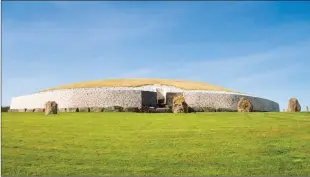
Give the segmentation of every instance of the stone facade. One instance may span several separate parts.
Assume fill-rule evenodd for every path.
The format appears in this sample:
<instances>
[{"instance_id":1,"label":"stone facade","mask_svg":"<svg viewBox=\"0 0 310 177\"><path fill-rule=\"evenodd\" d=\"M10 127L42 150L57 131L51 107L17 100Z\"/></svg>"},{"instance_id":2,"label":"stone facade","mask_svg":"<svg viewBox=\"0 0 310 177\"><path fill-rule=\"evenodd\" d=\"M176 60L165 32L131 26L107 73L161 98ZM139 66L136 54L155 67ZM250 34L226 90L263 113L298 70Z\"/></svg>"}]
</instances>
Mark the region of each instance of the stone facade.
<instances>
[{"instance_id":1,"label":"stone facade","mask_svg":"<svg viewBox=\"0 0 310 177\"><path fill-rule=\"evenodd\" d=\"M236 93L228 93L230 94L225 93L221 93L195 92L184 92L184 95L186 102L191 109L198 112L212 112L219 111L217 112L228 111L237 111L238 105L239 100L243 97L247 98L252 102L253 106L253 111L256 112L279 112L279 104L270 100L265 99L257 97L249 96L244 95Z\"/></svg>"},{"instance_id":2,"label":"stone facade","mask_svg":"<svg viewBox=\"0 0 310 177\"><path fill-rule=\"evenodd\" d=\"M44 104L48 101L52 100L58 102L58 108L68 108L91 107L109 107L113 106L130 107L141 107L142 95L140 90L112 90L107 89L93 88L86 89L75 89L57 90L37 93L30 95L22 96L13 98L11 102L11 109L21 109L28 108L26 109L44 108Z\"/></svg>"},{"instance_id":3,"label":"stone facade","mask_svg":"<svg viewBox=\"0 0 310 177\"><path fill-rule=\"evenodd\" d=\"M99 112L104 111L103 109L110 107L119 106L125 109L123 110L135 109L133 110L141 109L143 104L149 106L156 106L157 98L157 92L158 88L162 88L161 93L165 94L170 92L181 93L184 97L186 102L191 110L198 111L237 111L238 103L241 97L246 97L253 103L253 111L276 112L280 111L278 103L265 99L248 95L230 92L219 91L183 90L182 89L169 86L157 85L150 85L148 86L137 87L99 88L84 88L70 89L56 90L37 93L30 95L15 97L12 99L10 108L19 110L44 108L44 104L48 101L52 100L58 102L58 108L63 112L71 112L71 109L84 108L90 108L91 113L93 108L99 108L101 109L94 112ZM166 98L167 103L170 103L167 95Z\"/></svg>"}]
</instances>

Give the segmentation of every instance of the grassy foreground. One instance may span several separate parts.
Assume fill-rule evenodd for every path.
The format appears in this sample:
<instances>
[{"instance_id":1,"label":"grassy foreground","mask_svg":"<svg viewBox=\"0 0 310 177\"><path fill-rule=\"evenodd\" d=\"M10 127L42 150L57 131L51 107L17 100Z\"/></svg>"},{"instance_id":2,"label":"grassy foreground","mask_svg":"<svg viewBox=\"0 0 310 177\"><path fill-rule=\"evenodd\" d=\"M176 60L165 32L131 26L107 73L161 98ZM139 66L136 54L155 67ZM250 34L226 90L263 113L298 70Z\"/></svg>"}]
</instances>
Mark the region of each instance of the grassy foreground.
<instances>
[{"instance_id":1,"label":"grassy foreground","mask_svg":"<svg viewBox=\"0 0 310 177\"><path fill-rule=\"evenodd\" d=\"M139 175L156 176L181 175L185 176L212 175L296 175L303 176L310 175L310 113L218 113L166 114L110 113L64 113L54 116L45 116L41 113L3 113L2 118L2 176L64 176Z\"/></svg>"}]
</instances>

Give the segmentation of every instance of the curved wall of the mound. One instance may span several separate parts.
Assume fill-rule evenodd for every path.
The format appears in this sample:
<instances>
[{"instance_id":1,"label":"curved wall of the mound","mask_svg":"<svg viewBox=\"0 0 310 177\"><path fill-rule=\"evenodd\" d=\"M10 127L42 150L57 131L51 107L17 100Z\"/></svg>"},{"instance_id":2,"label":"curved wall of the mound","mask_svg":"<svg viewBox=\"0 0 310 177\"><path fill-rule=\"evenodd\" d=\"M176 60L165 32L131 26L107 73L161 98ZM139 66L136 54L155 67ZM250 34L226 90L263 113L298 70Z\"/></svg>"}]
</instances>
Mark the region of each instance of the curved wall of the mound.
<instances>
[{"instance_id":1,"label":"curved wall of the mound","mask_svg":"<svg viewBox=\"0 0 310 177\"><path fill-rule=\"evenodd\" d=\"M70 89L56 90L44 92L23 96L13 98L11 102L11 109L27 109L44 108L44 104L48 101L57 101L59 109L60 108L105 107L118 106L125 108L130 108L132 107L141 108L142 105L155 106L157 101L156 96L157 98L156 88L162 87L165 92L182 92L181 89L165 86L156 85L152 86L146 86L138 88L88 88ZM187 105L195 110L193 111L206 111L210 108L217 110L228 111L237 111L238 103L241 97L245 97L251 100L255 111L277 112L279 111L279 107L278 103L265 99L242 94L217 91L182 91Z\"/></svg>"},{"instance_id":2,"label":"curved wall of the mound","mask_svg":"<svg viewBox=\"0 0 310 177\"><path fill-rule=\"evenodd\" d=\"M13 98L11 102L11 109L21 109L28 108L26 109L39 108L44 108L45 103L48 101L56 101L59 108L68 108L91 107L101 107L120 106L126 108L132 107L136 107L141 108L142 104L146 105L155 106L156 104L156 93L146 91L136 90L114 90L90 88L91 89L76 89L58 90L38 93L30 95L22 96Z\"/></svg>"},{"instance_id":3,"label":"curved wall of the mound","mask_svg":"<svg viewBox=\"0 0 310 177\"><path fill-rule=\"evenodd\" d=\"M237 111L238 105L240 98L245 97L249 99L252 102L254 111L267 112L279 112L279 104L270 100L269 100L262 98L238 94L232 93L234 94L222 93L216 93L196 92L184 92L184 96L185 100L189 107L193 108L196 111L202 111L202 108L211 108L217 110L221 109L227 111Z\"/></svg>"}]
</instances>

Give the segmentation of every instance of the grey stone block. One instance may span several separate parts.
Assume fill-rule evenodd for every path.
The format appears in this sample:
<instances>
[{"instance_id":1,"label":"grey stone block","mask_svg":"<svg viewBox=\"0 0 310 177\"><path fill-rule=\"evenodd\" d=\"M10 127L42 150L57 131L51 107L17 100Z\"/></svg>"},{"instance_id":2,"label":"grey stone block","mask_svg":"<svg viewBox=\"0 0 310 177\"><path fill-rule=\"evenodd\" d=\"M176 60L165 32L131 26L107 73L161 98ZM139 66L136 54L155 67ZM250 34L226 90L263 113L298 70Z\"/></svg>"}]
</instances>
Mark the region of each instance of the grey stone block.
<instances>
[{"instance_id":1,"label":"grey stone block","mask_svg":"<svg viewBox=\"0 0 310 177\"><path fill-rule=\"evenodd\" d=\"M59 108L59 112L67 112L67 108Z\"/></svg>"},{"instance_id":2,"label":"grey stone block","mask_svg":"<svg viewBox=\"0 0 310 177\"><path fill-rule=\"evenodd\" d=\"M38 108L34 109L34 112L45 112L45 111L44 107L43 109L41 108Z\"/></svg>"},{"instance_id":3,"label":"grey stone block","mask_svg":"<svg viewBox=\"0 0 310 177\"><path fill-rule=\"evenodd\" d=\"M123 110L123 107L119 106L110 106L112 107L108 107L104 108L104 112L123 112L124 108Z\"/></svg>"},{"instance_id":4,"label":"grey stone block","mask_svg":"<svg viewBox=\"0 0 310 177\"><path fill-rule=\"evenodd\" d=\"M77 108L67 108L67 112L79 112L79 109Z\"/></svg>"},{"instance_id":5,"label":"grey stone block","mask_svg":"<svg viewBox=\"0 0 310 177\"><path fill-rule=\"evenodd\" d=\"M34 112L35 109L27 109L26 112Z\"/></svg>"},{"instance_id":6,"label":"grey stone block","mask_svg":"<svg viewBox=\"0 0 310 177\"><path fill-rule=\"evenodd\" d=\"M129 108L124 108L124 112L140 112L139 108L137 107L127 107Z\"/></svg>"},{"instance_id":7,"label":"grey stone block","mask_svg":"<svg viewBox=\"0 0 310 177\"><path fill-rule=\"evenodd\" d=\"M104 110L104 108L102 107L90 107L90 112L103 112Z\"/></svg>"},{"instance_id":8,"label":"grey stone block","mask_svg":"<svg viewBox=\"0 0 310 177\"><path fill-rule=\"evenodd\" d=\"M26 112L28 110L26 109L18 109L18 112Z\"/></svg>"},{"instance_id":9,"label":"grey stone block","mask_svg":"<svg viewBox=\"0 0 310 177\"><path fill-rule=\"evenodd\" d=\"M169 108L156 108L156 111L154 112L161 113L172 113L172 110Z\"/></svg>"},{"instance_id":10,"label":"grey stone block","mask_svg":"<svg viewBox=\"0 0 310 177\"><path fill-rule=\"evenodd\" d=\"M79 112L90 112L90 108L86 107L77 108L79 109Z\"/></svg>"}]
</instances>

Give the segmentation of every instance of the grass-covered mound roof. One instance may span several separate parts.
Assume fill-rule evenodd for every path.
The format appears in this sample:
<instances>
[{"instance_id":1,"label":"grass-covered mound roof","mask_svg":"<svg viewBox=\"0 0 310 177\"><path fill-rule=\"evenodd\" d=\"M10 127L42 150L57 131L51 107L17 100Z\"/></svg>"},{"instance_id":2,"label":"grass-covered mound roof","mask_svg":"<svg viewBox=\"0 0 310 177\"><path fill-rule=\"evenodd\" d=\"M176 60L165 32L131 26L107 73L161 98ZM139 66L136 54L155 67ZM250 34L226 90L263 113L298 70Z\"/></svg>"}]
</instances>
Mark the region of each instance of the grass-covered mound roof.
<instances>
[{"instance_id":1,"label":"grass-covered mound roof","mask_svg":"<svg viewBox=\"0 0 310 177\"><path fill-rule=\"evenodd\" d=\"M138 78L131 78L129 79L117 79L99 80L84 82L80 82L61 86L44 90L43 91L55 90L62 89L85 88L90 88L111 87L138 87L148 85L160 84L163 85L171 86L186 90L204 90L215 91L219 91L236 92L219 86L213 85L207 83L190 81L178 80L160 79Z\"/></svg>"}]
</instances>

